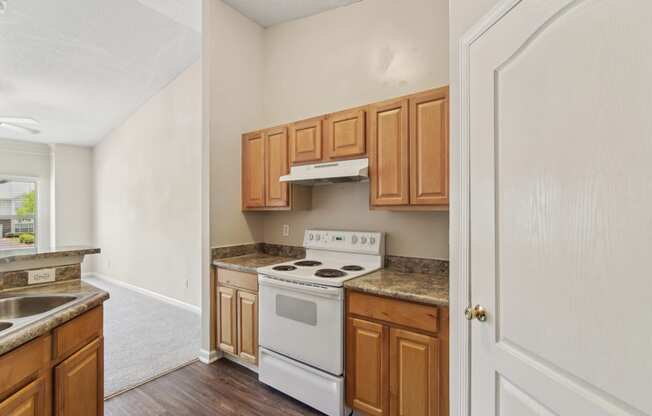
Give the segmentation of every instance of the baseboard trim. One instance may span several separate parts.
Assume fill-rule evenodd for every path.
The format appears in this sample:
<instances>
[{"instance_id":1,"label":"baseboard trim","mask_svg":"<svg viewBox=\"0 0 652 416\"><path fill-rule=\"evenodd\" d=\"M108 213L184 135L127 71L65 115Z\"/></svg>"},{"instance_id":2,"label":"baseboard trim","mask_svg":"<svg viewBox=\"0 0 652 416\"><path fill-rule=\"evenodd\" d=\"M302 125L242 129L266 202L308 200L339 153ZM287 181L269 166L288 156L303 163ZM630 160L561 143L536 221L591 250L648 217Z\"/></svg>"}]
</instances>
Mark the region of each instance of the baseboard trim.
<instances>
[{"instance_id":1,"label":"baseboard trim","mask_svg":"<svg viewBox=\"0 0 652 416\"><path fill-rule=\"evenodd\" d=\"M201 316L201 308L161 294L156 292L133 285L104 274L92 272L88 272L86 273L82 273L82 278L87 277L95 277L106 282L132 290L139 293L156 299L194 313Z\"/></svg>"},{"instance_id":2,"label":"baseboard trim","mask_svg":"<svg viewBox=\"0 0 652 416\"><path fill-rule=\"evenodd\" d=\"M204 349L200 349L198 357L199 361L205 364L210 364L216 361L220 358L221 358L220 353L219 351L215 350L213 350L209 351Z\"/></svg>"}]
</instances>

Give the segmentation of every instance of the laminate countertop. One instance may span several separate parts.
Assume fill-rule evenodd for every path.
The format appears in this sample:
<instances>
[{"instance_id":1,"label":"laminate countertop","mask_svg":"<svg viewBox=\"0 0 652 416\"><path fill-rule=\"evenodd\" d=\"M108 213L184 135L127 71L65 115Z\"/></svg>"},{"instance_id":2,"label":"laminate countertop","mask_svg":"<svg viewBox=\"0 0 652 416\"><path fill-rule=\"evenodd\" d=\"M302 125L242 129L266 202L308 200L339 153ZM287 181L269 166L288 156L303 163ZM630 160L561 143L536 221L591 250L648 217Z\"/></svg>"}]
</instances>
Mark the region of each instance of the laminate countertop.
<instances>
[{"instance_id":1,"label":"laminate countertop","mask_svg":"<svg viewBox=\"0 0 652 416\"><path fill-rule=\"evenodd\" d=\"M269 255L264 253L254 253L245 255L214 260L213 264L219 268L227 269L247 273L256 274L258 268L294 260L296 258Z\"/></svg>"},{"instance_id":2,"label":"laminate countertop","mask_svg":"<svg viewBox=\"0 0 652 416\"><path fill-rule=\"evenodd\" d=\"M349 290L361 292L398 299L427 304L441 306L448 306L449 302L449 277L431 274L404 272L396 271L392 269L382 269L375 272L353 279L344 282L344 287Z\"/></svg>"},{"instance_id":3,"label":"laminate countertop","mask_svg":"<svg viewBox=\"0 0 652 416\"><path fill-rule=\"evenodd\" d=\"M24 249L6 250L0 251L0 264L7 264L22 261L49 259L57 257L63 257L82 256L92 254L97 254L101 252L100 248L88 246L61 246L41 250L36 248Z\"/></svg>"},{"instance_id":4,"label":"laminate countertop","mask_svg":"<svg viewBox=\"0 0 652 416\"><path fill-rule=\"evenodd\" d=\"M46 333L68 321L101 304L109 298L109 293L94 286L77 279L60 283L33 287L24 287L17 289L0 291L0 301L7 298L22 296L71 296L75 299L51 310L37 315L6 321L14 324L10 327L0 332L0 355L18 347Z\"/></svg>"}]
</instances>

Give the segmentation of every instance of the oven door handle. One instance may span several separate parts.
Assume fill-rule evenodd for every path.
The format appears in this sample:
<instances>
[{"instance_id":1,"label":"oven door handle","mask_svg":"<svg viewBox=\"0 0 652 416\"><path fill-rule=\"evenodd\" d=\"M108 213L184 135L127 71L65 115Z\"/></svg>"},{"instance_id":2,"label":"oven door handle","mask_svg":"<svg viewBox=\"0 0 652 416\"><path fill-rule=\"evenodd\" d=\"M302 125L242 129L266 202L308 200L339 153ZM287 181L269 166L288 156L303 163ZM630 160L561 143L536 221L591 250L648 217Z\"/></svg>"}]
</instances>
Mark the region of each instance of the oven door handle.
<instances>
[{"instance_id":1,"label":"oven door handle","mask_svg":"<svg viewBox=\"0 0 652 416\"><path fill-rule=\"evenodd\" d=\"M334 299L343 299L343 290L337 287L333 287L310 285L285 281L268 277L264 275L259 275L258 279L259 285L275 287L285 289L289 291L298 292Z\"/></svg>"}]
</instances>

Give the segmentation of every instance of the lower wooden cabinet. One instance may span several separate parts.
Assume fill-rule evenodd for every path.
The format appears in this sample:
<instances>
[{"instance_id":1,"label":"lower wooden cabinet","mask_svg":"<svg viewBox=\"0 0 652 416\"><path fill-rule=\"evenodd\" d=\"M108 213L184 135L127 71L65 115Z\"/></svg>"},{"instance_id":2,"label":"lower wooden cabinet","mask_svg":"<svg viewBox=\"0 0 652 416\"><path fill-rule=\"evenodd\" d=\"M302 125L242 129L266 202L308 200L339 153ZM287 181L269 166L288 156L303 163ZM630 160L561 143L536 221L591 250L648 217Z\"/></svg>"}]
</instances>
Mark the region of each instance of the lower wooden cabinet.
<instances>
[{"instance_id":1,"label":"lower wooden cabinet","mask_svg":"<svg viewBox=\"0 0 652 416\"><path fill-rule=\"evenodd\" d=\"M389 341L389 380L390 402L389 407L391 415L415 415L432 416L439 415L439 377L440 373L439 358L439 340L433 337L401 329L390 328Z\"/></svg>"},{"instance_id":2,"label":"lower wooden cabinet","mask_svg":"<svg viewBox=\"0 0 652 416\"><path fill-rule=\"evenodd\" d=\"M348 406L364 414L372 416L448 416L448 309L353 292L353 296L347 292L347 317L346 396ZM402 313L407 310L412 312L408 315Z\"/></svg>"},{"instance_id":3,"label":"lower wooden cabinet","mask_svg":"<svg viewBox=\"0 0 652 416\"><path fill-rule=\"evenodd\" d=\"M228 270L218 269L217 304L218 317L216 321L218 326L216 331L218 348L223 352L237 357L243 361L256 365L258 357L258 309L257 278L256 274L249 274Z\"/></svg>"},{"instance_id":4,"label":"lower wooden cabinet","mask_svg":"<svg viewBox=\"0 0 652 416\"><path fill-rule=\"evenodd\" d=\"M218 326L217 330L218 338L218 347L224 352L232 354L236 354L237 347L236 328L236 289L225 286L218 286L217 302L218 318Z\"/></svg>"},{"instance_id":5,"label":"lower wooden cabinet","mask_svg":"<svg viewBox=\"0 0 652 416\"><path fill-rule=\"evenodd\" d=\"M96 416L103 415L103 338L98 338L59 364L55 369L55 381L54 385L55 397L55 416Z\"/></svg>"},{"instance_id":6,"label":"lower wooden cabinet","mask_svg":"<svg viewBox=\"0 0 652 416\"><path fill-rule=\"evenodd\" d=\"M388 391L386 387L388 382L388 360L387 327L376 323L354 318L347 318L347 357L352 358L347 361L347 371L346 375L347 383L347 402L354 408L373 416L381 416L387 414L388 398Z\"/></svg>"},{"instance_id":7,"label":"lower wooden cabinet","mask_svg":"<svg viewBox=\"0 0 652 416\"><path fill-rule=\"evenodd\" d=\"M43 335L5 354L0 357L0 387L0 416L102 416L104 403L102 306L99 306L87 312Z\"/></svg>"},{"instance_id":8,"label":"lower wooden cabinet","mask_svg":"<svg viewBox=\"0 0 652 416\"><path fill-rule=\"evenodd\" d=\"M51 415L47 406L46 390L47 377L43 375L5 400L0 403L0 416L42 416Z\"/></svg>"}]
</instances>

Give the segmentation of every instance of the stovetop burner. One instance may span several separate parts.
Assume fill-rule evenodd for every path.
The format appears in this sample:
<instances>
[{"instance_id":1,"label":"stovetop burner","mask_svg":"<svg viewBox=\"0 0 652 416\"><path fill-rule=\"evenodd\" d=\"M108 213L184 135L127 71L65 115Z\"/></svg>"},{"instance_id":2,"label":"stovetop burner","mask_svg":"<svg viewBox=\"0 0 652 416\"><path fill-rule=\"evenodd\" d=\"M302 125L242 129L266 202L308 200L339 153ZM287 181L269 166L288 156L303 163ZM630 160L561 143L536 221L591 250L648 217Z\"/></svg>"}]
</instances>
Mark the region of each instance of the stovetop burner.
<instances>
[{"instance_id":1,"label":"stovetop burner","mask_svg":"<svg viewBox=\"0 0 652 416\"><path fill-rule=\"evenodd\" d=\"M342 270L351 271L361 271L365 269L361 266L357 265L346 265L341 268Z\"/></svg>"},{"instance_id":2,"label":"stovetop burner","mask_svg":"<svg viewBox=\"0 0 652 416\"><path fill-rule=\"evenodd\" d=\"M289 271L296 270L297 268L297 267L290 265L278 265L280 266L275 266L274 265L273 270L280 271Z\"/></svg>"},{"instance_id":3,"label":"stovetop burner","mask_svg":"<svg viewBox=\"0 0 652 416\"><path fill-rule=\"evenodd\" d=\"M315 276L326 278L335 278L342 277L347 275L347 273L343 272L343 271L335 269L320 269L315 272Z\"/></svg>"},{"instance_id":4,"label":"stovetop burner","mask_svg":"<svg viewBox=\"0 0 652 416\"><path fill-rule=\"evenodd\" d=\"M312 267L314 267L322 265L322 262L311 260L303 260L293 263L297 266Z\"/></svg>"}]
</instances>

